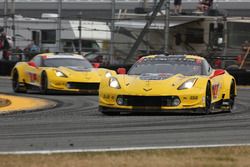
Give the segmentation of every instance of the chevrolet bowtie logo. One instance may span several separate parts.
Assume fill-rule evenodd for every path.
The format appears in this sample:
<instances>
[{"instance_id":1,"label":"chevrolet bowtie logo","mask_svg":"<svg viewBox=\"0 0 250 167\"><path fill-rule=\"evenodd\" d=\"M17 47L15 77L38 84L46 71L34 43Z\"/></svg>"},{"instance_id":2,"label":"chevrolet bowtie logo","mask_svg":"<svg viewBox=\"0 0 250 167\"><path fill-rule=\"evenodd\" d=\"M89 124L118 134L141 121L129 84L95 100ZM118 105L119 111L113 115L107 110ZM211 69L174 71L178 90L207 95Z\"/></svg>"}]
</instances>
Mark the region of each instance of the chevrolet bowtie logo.
<instances>
[{"instance_id":1,"label":"chevrolet bowtie logo","mask_svg":"<svg viewBox=\"0 0 250 167\"><path fill-rule=\"evenodd\" d=\"M151 91L153 89L151 88L143 88L144 91Z\"/></svg>"}]
</instances>

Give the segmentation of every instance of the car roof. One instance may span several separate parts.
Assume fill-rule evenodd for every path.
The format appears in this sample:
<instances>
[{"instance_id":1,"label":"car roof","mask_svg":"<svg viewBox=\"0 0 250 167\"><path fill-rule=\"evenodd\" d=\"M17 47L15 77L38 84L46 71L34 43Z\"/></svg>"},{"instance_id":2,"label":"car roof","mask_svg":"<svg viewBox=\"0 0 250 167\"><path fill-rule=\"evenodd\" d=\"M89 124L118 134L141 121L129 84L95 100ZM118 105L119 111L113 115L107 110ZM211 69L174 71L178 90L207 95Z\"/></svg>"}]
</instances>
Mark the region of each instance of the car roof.
<instances>
[{"instance_id":1,"label":"car roof","mask_svg":"<svg viewBox=\"0 0 250 167\"><path fill-rule=\"evenodd\" d=\"M111 53L105 52L90 52L88 53L84 56L93 55L95 54L96 55L109 55Z\"/></svg>"},{"instance_id":2,"label":"car roof","mask_svg":"<svg viewBox=\"0 0 250 167\"><path fill-rule=\"evenodd\" d=\"M192 59L196 59L203 60L204 58L200 56L194 55L185 55L187 54L181 55L170 55L159 54L155 55L151 55L142 57L142 59L147 58L158 58L165 57L182 58Z\"/></svg>"},{"instance_id":3,"label":"car roof","mask_svg":"<svg viewBox=\"0 0 250 167\"><path fill-rule=\"evenodd\" d=\"M71 53L43 53L36 56L46 57L46 59L55 58L67 58L82 59L86 59L82 56L77 54Z\"/></svg>"}]
</instances>

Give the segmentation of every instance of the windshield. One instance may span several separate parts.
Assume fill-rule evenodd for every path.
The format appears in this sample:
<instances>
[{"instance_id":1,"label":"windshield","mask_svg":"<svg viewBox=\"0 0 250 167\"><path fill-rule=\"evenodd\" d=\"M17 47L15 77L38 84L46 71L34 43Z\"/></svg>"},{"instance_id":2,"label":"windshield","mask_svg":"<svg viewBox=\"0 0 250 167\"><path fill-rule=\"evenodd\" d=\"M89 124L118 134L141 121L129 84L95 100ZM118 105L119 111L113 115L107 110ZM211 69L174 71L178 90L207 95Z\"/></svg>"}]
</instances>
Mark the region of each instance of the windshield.
<instances>
[{"instance_id":1,"label":"windshield","mask_svg":"<svg viewBox=\"0 0 250 167\"><path fill-rule=\"evenodd\" d=\"M99 56L99 55L95 53L93 53L85 55L85 58L89 60L92 60Z\"/></svg>"},{"instance_id":2,"label":"windshield","mask_svg":"<svg viewBox=\"0 0 250 167\"><path fill-rule=\"evenodd\" d=\"M192 59L180 58L176 58L170 57L172 58L163 57L165 58L144 58L144 59L140 61L140 60L135 64L134 64L127 74L132 75L139 75L147 73L166 73L175 75L176 74L181 74L186 76L197 75L202 75L202 61L200 60Z\"/></svg>"},{"instance_id":3,"label":"windshield","mask_svg":"<svg viewBox=\"0 0 250 167\"><path fill-rule=\"evenodd\" d=\"M93 68L91 64L86 60L84 59L68 58L48 58L50 59L45 59L44 62L44 66L47 67L57 67L61 66L68 67L78 67L89 68Z\"/></svg>"}]
</instances>

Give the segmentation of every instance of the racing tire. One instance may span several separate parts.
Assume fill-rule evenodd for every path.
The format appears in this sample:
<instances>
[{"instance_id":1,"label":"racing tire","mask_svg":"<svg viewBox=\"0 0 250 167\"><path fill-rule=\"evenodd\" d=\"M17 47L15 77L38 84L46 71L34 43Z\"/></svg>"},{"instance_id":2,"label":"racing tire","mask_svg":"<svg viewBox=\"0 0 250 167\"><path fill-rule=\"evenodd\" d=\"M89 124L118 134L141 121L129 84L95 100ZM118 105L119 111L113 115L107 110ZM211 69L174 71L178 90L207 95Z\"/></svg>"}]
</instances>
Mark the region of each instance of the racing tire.
<instances>
[{"instance_id":1,"label":"racing tire","mask_svg":"<svg viewBox=\"0 0 250 167\"><path fill-rule=\"evenodd\" d=\"M100 112L105 115L112 116L120 115L120 112L110 111L109 111L103 107L99 106L99 112Z\"/></svg>"},{"instance_id":2,"label":"racing tire","mask_svg":"<svg viewBox=\"0 0 250 167\"><path fill-rule=\"evenodd\" d=\"M48 89L48 78L46 73L44 71L42 74L41 81L41 85L40 90L41 94L48 94L49 90Z\"/></svg>"},{"instance_id":3,"label":"racing tire","mask_svg":"<svg viewBox=\"0 0 250 167\"><path fill-rule=\"evenodd\" d=\"M234 108L235 98L235 84L233 80L232 81L230 86L230 90L229 95L230 96L228 110L225 111L227 112L232 112L233 106Z\"/></svg>"},{"instance_id":4,"label":"racing tire","mask_svg":"<svg viewBox=\"0 0 250 167\"><path fill-rule=\"evenodd\" d=\"M205 103L204 113L206 114L210 114L211 112L211 87L209 82L206 87L206 90Z\"/></svg>"},{"instance_id":5,"label":"racing tire","mask_svg":"<svg viewBox=\"0 0 250 167\"><path fill-rule=\"evenodd\" d=\"M21 83L19 81L19 75L17 70L14 70L12 80L12 87L14 92L19 93L26 93L27 91L26 87L21 85Z\"/></svg>"}]
</instances>

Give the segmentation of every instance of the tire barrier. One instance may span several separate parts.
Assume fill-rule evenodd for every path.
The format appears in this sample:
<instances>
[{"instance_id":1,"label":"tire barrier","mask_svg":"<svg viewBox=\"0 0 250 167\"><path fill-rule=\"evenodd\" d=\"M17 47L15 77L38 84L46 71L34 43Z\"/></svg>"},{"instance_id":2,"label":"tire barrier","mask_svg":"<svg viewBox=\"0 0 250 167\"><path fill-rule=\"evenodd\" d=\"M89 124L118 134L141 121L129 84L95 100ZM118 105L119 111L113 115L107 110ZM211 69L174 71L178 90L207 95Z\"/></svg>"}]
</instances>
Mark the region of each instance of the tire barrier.
<instances>
[{"instance_id":1,"label":"tire barrier","mask_svg":"<svg viewBox=\"0 0 250 167\"><path fill-rule=\"evenodd\" d=\"M250 71L245 69L230 69L232 70L227 70L228 72L229 73L235 77L237 85L250 85Z\"/></svg>"},{"instance_id":2,"label":"tire barrier","mask_svg":"<svg viewBox=\"0 0 250 167\"><path fill-rule=\"evenodd\" d=\"M17 62L15 61L10 61L0 60L0 76L9 76L11 73L12 68L14 67Z\"/></svg>"}]
</instances>

